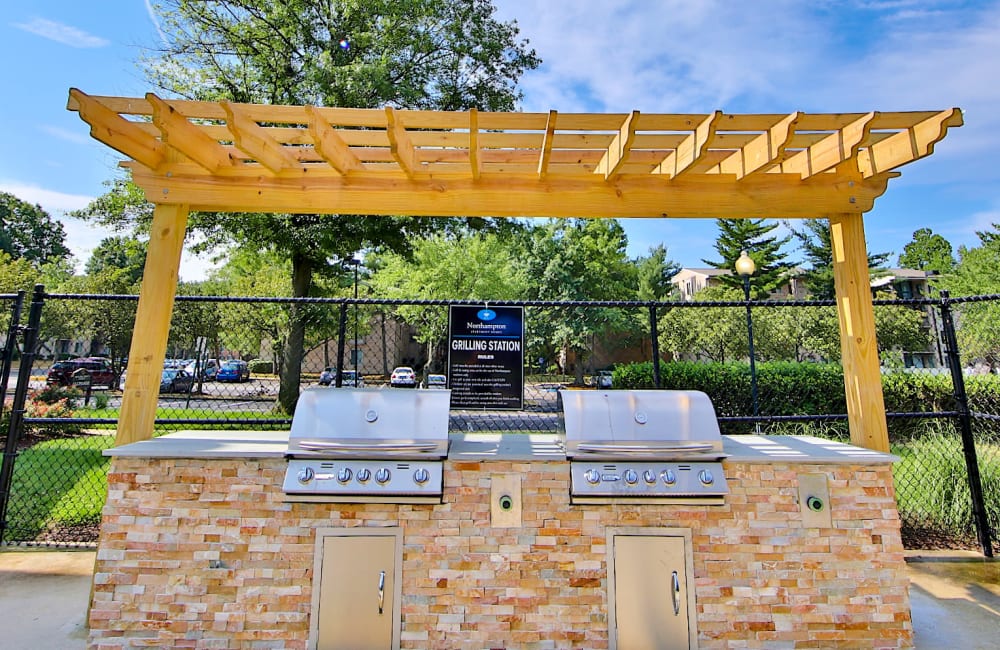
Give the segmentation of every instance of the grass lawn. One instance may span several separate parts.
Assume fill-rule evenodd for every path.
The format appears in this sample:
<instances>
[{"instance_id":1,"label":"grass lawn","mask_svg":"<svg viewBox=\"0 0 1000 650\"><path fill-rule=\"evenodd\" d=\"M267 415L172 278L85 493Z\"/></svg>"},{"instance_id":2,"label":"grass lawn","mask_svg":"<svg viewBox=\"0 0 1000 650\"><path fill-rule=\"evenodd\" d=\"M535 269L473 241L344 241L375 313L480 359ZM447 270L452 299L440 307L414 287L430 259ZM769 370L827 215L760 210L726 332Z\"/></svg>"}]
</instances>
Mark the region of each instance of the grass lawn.
<instances>
[{"instance_id":1,"label":"grass lawn","mask_svg":"<svg viewBox=\"0 0 1000 650\"><path fill-rule=\"evenodd\" d=\"M104 457L101 453L114 445L114 436L89 435L43 441L19 452L16 462L7 519L9 524L4 541L30 541L62 528L98 524L106 496L106 483L110 458Z\"/></svg>"}]
</instances>

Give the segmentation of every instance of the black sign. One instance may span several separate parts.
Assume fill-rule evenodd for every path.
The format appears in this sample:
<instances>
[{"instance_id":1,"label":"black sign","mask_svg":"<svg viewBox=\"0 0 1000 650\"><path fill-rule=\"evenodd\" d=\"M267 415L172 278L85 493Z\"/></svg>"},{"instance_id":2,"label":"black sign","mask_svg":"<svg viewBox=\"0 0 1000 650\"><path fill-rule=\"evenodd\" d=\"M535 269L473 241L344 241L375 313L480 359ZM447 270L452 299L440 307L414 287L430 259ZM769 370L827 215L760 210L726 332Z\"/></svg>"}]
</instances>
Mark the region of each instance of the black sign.
<instances>
[{"instance_id":1,"label":"black sign","mask_svg":"<svg viewBox=\"0 0 1000 650\"><path fill-rule=\"evenodd\" d=\"M449 339L448 378L452 408L502 409L521 410L523 403L523 356L524 344L523 307L499 307L451 306L449 313Z\"/></svg>"}]
</instances>

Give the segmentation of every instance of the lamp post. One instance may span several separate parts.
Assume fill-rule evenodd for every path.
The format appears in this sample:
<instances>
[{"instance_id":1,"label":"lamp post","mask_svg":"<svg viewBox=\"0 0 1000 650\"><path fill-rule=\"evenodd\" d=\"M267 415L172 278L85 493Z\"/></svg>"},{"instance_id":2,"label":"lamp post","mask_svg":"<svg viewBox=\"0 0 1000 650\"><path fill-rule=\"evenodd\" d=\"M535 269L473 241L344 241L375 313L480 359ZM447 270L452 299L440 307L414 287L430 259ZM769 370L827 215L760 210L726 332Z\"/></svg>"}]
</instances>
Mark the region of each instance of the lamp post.
<instances>
[{"instance_id":1,"label":"lamp post","mask_svg":"<svg viewBox=\"0 0 1000 650\"><path fill-rule=\"evenodd\" d=\"M358 275L361 262L359 259L353 257L349 260L345 260L345 264L353 266L354 272L354 318L354 330L352 354L354 370L354 388L358 387L359 383L359 376L358 359L359 355L358 344L359 329L358 314L358 287L359 279Z\"/></svg>"},{"instance_id":2,"label":"lamp post","mask_svg":"<svg viewBox=\"0 0 1000 650\"><path fill-rule=\"evenodd\" d=\"M751 392L753 413L756 432L760 434L760 427L758 419L759 413L758 393L756 376L755 359L752 325L752 317L750 301L750 277L755 271L755 263L744 249L735 264L737 273L742 277L744 293L746 304L746 313L748 336L749 358L751 378Z\"/></svg>"}]
</instances>

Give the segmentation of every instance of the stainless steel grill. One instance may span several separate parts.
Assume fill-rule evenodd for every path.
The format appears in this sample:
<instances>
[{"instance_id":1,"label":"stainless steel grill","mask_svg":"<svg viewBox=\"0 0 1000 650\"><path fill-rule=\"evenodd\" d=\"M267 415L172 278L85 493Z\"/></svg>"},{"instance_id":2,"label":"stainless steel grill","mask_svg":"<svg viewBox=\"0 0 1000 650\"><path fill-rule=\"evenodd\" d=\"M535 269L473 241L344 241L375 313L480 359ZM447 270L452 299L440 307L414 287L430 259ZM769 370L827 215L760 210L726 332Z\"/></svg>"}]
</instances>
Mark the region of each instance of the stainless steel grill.
<instances>
[{"instance_id":1,"label":"stainless steel grill","mask_svg":"<svg viewBox=\"0 0 1000 650\"><path fill-rule=\"evenodd\" d=\"M707 395L699 391L623 390L563 391L562 398L567 454L571 461L571 498L576 503L605 502L609 499L716 502L721 503L728 489L721 461L724 457L722 441L714 408Z\"/></svg>"},{"instance_id":2,"label":"stainless steel grill","mask_svg":"<svg viewBox=\"0 0 1000 650\"><path fill-rule=\"evenodd\" d=\"M310 387L300 395L292 422L287 454L289 461L283 485L285 494L302 500L377 501L440 501L443 489L443 459L448 453L448 417L450 390L363 389Z\"/></svg>"}]
</instances>

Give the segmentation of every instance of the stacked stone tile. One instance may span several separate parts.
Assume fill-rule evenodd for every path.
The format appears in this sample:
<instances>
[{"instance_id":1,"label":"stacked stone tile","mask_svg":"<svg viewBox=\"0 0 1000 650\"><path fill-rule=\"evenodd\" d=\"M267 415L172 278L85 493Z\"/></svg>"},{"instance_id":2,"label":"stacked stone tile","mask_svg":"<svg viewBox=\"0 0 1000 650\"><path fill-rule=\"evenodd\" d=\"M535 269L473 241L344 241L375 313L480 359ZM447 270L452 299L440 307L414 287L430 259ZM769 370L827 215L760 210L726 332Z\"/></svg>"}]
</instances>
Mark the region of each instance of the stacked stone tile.
<instances>
[{"instance_id":1,"label":"stacked stone tile","mask_svg":"<svg viewBox=\"0 0 1000 650\"><path fill-rule=\"evenodd\" d=\"M403 528L402 648L608 648L606 528L629 526L691 528L699 644L703 648L912 647L908 594L890 465L725 463L731 491L724 505L570 505L568 462L446 461L444 504L381 504L286 503L280 488L286 464L280 459L157 459L117 457L113 462L97 560L90 624L90 647L255 648L307 648L316 528L399 526ZM834 529L803 528L796 494L799 471L828 473ZM489 503L491 475L522 475L523 527L492 528Z\"/></svg>"}]
</instances>

